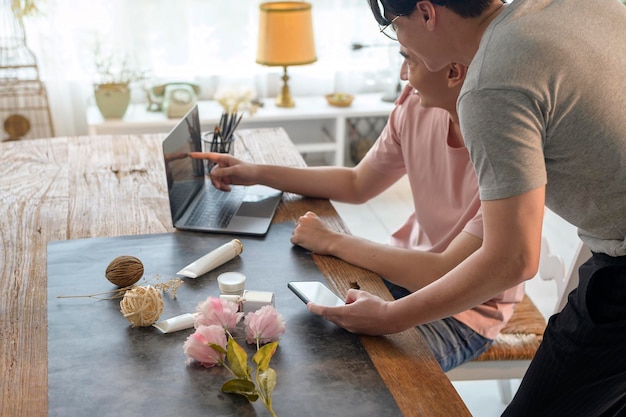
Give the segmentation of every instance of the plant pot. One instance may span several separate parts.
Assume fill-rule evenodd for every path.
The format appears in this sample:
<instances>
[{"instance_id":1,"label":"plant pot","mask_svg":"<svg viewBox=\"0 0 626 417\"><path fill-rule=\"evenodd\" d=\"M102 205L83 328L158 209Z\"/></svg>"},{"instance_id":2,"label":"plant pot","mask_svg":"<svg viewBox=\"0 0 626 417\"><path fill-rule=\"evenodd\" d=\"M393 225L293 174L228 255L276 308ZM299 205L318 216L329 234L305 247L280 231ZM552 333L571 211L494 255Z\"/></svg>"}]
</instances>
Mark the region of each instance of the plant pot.
<instances>
[{"instance_id":1,"label":"plant pot","mask_svg":"<svg viewBox=\"0 0 626 417\"><path fill-rule=\"evenodd\" d=\"M94 93L95 95L96 103L102 115L106 119L118 119L123 117L127 109L130 102L130 90L127 84L119 83L96 84Z\"/></svg>"}]
</instances>

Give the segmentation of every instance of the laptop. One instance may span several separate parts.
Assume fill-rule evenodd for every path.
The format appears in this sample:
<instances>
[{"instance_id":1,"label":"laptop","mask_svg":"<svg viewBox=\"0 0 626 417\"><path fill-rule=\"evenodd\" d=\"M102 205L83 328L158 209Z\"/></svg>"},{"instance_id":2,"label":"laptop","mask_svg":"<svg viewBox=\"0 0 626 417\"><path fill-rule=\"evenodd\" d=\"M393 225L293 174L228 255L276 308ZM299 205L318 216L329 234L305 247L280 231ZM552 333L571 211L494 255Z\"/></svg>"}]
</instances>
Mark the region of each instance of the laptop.
<instances>
[{"instance_id":1,"label":"laptop","mask_svg":"<svg viewBox=\"0 0 626 417\"><path fill-rule=\"evenodd\" d=\"M202 151L202 142L198 109L196 104L169 133L162 143L172 221L175 228L182 230L261 236L267 233L282 195L281 191L262 185L243 186L233 185L231 191L227 192L216 189L205 175L204 161L191 159L186 155L193 151Z\"/></svg>"}]
</instances>

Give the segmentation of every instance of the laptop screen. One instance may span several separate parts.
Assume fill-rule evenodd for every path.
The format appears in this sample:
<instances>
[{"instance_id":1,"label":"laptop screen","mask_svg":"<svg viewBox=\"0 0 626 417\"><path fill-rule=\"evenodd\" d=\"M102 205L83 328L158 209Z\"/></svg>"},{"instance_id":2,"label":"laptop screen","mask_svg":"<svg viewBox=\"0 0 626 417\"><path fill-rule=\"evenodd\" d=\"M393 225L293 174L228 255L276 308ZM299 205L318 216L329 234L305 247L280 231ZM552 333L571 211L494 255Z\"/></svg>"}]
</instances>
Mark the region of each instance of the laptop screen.
<instances>
[{"instance_id":1,"label":"laptop screen","mask_svg":"<svg viewBox=\"0 0 626 417\"><path fill-rule=\"evenodd\" d=\"M163 148L164 160L172 217L175 223L184 212L185 208L189 205L197 193L204 187L205 181L203 161L190 159L187 154L193 151L202 151L199 115L197 106L194 106L186 115L172 130L163 142Z\"/></svg>"}]
</instances>

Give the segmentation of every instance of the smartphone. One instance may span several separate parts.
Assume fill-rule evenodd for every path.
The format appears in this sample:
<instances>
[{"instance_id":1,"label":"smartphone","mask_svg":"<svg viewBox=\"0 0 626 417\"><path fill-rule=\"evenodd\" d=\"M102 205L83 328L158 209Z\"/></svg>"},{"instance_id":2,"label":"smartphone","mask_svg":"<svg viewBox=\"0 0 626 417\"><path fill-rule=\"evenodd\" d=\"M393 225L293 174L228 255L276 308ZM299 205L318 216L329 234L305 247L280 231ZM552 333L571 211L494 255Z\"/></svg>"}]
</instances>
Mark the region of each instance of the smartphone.
<instances>
[{"instance_id":1,"label":"smartphone","mask_svg":"<svg viewBox=\"0 0 626 417\"><path fill-rule=\"evenodd\" d=\"M327 306L340 306L345 305L345 302L328 288L327 286L320 282L314 281L292 281L288 283L288 288L298 296L304 303L308 303L310 301L316 304Z\"/></svg>"}]
</instances>

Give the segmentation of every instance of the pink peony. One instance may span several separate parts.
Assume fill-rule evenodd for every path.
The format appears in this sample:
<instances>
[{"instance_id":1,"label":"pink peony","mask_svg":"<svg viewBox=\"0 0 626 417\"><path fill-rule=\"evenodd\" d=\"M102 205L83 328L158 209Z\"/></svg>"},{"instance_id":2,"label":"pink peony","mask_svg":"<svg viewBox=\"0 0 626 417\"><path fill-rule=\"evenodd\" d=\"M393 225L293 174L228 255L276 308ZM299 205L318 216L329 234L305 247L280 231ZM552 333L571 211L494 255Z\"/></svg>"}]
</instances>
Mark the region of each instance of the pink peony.
<instances>
[{"instance_id":1,"label":"pink peony","mask_svg":"<svg viewBox=\"0 0 626 417\"><path fill-rule=\"evenodd\" d=\"M246 339L247 343L252 344L264 344L275 341L278 341L285 331L286 324L282 316L278 313L274 307L270 305L266 305L258 310L247 314L244 320Z\"/></svg>"},{"instance_id":2,"label":"pink peony","mask_svg":"<svg viewBox=\"0 0 626 417\"><path fill-rule=\"evenodd\" d=\"M221 346L226 350L227 340L224 330L220 325L212 325L208 326L200 325L193 334L188 337L183 346L184 351L190 360L196 360L206 367L210 367L223 363L225 355L210 347L210 344L215 344Z\"/></svg>"},{"instance_id":3,"label":"pink peony","mask_svg":"<svg viewBox=\"0 0 626 417\"><path fill-rule=\"evenodd\" d=\"M202 325L217 325L221 326L223 330L233 330L244 314L238 312L239 305L234 302L213 297L208 297L205 302L199 303L195 311L199 312L196 318L194 325L197 328Z\"/></svg>"}]
</instances>

